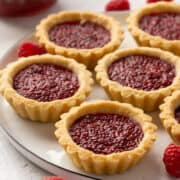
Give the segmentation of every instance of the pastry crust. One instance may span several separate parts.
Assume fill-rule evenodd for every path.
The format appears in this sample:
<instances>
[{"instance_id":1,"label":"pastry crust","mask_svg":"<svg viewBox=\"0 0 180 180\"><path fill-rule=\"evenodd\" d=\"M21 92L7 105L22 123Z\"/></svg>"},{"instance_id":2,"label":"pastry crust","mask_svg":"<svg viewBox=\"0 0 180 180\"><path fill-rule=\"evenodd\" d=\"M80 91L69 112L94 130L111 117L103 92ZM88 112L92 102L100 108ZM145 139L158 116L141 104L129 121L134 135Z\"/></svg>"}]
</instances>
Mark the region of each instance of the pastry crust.
<instances>
[{"instance_id":1,"label":"pastry crust","mask_svg":"<svg viewBox=\"0 0 180 180\"><path fill-rule=\"evenodd\" d=\"M113 51L119 47L124 37L124 33L121 27L120 23L112 18L105 15L90 12L70 11L66 11L50 15L46 18L42 20L38 26L36 28L36 37L41 46L45 47L48 52L53 54L57 54L76 59L79 62L85 64L88 68L92 69L97 63L98 59L105 55L105 54L109 53ZM49 29L55 25L59 23L74 21L76 21L79 20L82 22L90 21L101 25L105 27L110 33L111 37L111 41L105 45L106 46L100 48L86 49L64 48L66 47L59 46L49 40L48 33Z\"/></svg>"},{"instance_id":2,"label":"pastry crust","mask_svg":"<svg viewBox=\"0 0 180 180\"><path fill-rule=\"evenodd\" d=\"M136 108L129 104L124 103L120 103L113 101L98 101L90 103L84 103L78 107L72 108L69 112L62 115L59 122L55 125L57 129L55 132L56 137L57 137L59 142L63 147L73 162L77 167L86 171L86 172L98 174L113 174L122 172L135 165L148 151L150 149L156 138L156 126L151 122L152 118L149 116L144 114L142 110ZM69 128L73 122L77 120L80 116L91 113L89 114L100 113L112 113L124 115L131 117L136 121L138 121L140 124L144 133L144 137L140 143L135 149L118 153L114 153L106 155L101 154L97 154L89 150L83 148L77 145L72 139L69 133Z\"/></svg>"},{"instance_id":3,"label":"pastry crust","mask_svg":"<svg viewBox=\"0 0 180 180\"><path fill-rule=\"evenodd\" d=\"M158 109L159 104L161 104L164 98L165 97L169 95L175 90L180 89L180 59L176 56L171 53L163 51L158 49L145 47L137 47L139 48L134 48L119 50L105 57L100 61L99 62L95 69L96 73L96 79L105 90L110 97L114 100L123 101L121 102L126 102L150 112L155 110ZM159 90L146 91L134 89L130 87L124 86L115 81L110 80L107 73L107 70L110 64L120 58L123 57L131 55L139 55L147 55L152 56L159 57L174 65L176 70L176 76L173 81L173 83L165 88L157 89Z\"/></svg>"},{"instance_id":4,"label":"pastry crust","mask_svg":"<svg viewBox=\"0 0 180 180\"><path fill-rule=\"evenodd\" d=\"M52 55L47 54L45 55L41 55L33 56L26 58L22 58L15 62L7 66L3 71L3 73L0 79L0 92L11 105L19 115L23 118L29 119L35 121L47 122L58 121L60 114L66 112L73 106L79 105L88 96L92 89L93 81L92 76L90 72L86 70L85 66L78 63L72 59L66 58L62 56ZM12 87L14 75L22 69L34 63L49 63L62 66L67 68L73 71L77 75L79 82L80 86L76 93L72 96L68 98L46 102L40 102L32 99L26 98L17 93L15 89Z\"/></svg>"},{"instance_id":5,"label":"pastry crust","mask_svg":"<svg viewBox=\"0 0 180 180\"><path fill-rule=\"evenodd\" d=\"M176 91L172 94L173 95L166 98L165 98L164 102L165 103L160 106L160 118L163 125L166 130L174 141L178 144L180 144L180 125L177 121L174 116L174 112L176 108L180 105L180 91Z\"/></svg>"},{"instance_id":6,"label":"pastry crust","mask_svg":"<svg viewBox=\"0 0 180 180\"><path fill-rule=\"evenodd\" d=\"M128 17L127 21L128 25L128 29L136 41L140 46L147 46L164 49L165 50L170 51L180 56L180 40L167 40L159 36L154 36L150 34L146 33L146 32L139 28L139 20L145 15L152 13L171 12L180 13L180 5L175 3L169 2L160 2L158 3L153 3L142 8L134 12Z\"/></svg>"}]
</instances>

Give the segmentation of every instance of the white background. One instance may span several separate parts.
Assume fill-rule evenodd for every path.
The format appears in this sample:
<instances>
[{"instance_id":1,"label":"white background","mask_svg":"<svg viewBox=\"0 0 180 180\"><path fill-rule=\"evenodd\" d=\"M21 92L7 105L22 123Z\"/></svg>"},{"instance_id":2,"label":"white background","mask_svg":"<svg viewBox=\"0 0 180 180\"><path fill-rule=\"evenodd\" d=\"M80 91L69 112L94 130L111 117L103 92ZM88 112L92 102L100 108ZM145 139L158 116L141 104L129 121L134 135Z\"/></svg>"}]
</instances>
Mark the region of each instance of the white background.
<instances>
[{"instance_id":1,"label":"white background","mask_svg":"<svg viewBox=\"0 0 180 180\"><path fill-rule=\"evenodd\" d=\"M34 26L38 23L41 18L44 17L51 12L55 12L61 10L72 10L70 9L79 10L87 10L98 11L102 12L106 3L109 1L107 0L59 0L57 4L50 9L38 15L32 17L20 18L0 18L0 57L6 52L8 48L12 46L16 41L24 36L29 33L33 31ZM39 180L43 177L49 175L47 172L45 172L32 164L21 156L10 144L6 138L3 134L2 130L0 128L0 180ZM131 0L131 9L135 9L145 4L145 0ZM180 3L180 0L176 0L176 2Z\"/></svg>"}]
</instances>

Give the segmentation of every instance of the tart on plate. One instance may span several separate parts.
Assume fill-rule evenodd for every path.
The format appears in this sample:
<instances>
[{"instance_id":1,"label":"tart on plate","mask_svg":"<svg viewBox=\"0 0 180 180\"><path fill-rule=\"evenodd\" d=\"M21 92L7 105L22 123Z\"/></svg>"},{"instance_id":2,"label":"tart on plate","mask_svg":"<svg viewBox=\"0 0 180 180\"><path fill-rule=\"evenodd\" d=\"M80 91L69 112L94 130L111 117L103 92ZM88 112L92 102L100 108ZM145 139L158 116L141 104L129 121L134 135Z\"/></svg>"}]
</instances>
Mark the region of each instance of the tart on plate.
<instances>
[{"instance_id":1,"label":"tart on plate","mask_svg":"<svg viewBox=\"0 0 180 180\"><path fill-rule=\"evenodd\" d=\"M156 110L166 96L170 95L173 91L180 88L180 59L176 56L171 53L167 52L154 48L142 47L134 48L119 50L115 52L108 55L101 60L99 62L95 69L96 73L96 79L105 90L110 97L114 100L116 100L129 103L150 112L151 111Z\"/></svg>"},{"instance_id":2,"label":"tart on plate","mask_svg":"<svg viewBox=\"0 0 180 180\"><path fill-rule=\"evenodd\" d=\"M160 118L162 123L164 127L171 137L176 143L180 144L180 91L176 91L172 94L173 95L166 98L165 97L164 105L163 103L160 107L161 114L160 112Z\"/></svg>"},{"instance_id":3,"label":"tart on plate","mask_svg":"<svg viewBox=\"0 0 180 180\"><path fill-rule=\"evenodd\" d=\"M73 106L79 105L87 97L91 90L93 82L90 71L86 70L85 66L78 63L72 59L66 58L62 56L52 55L47 54L45 55L40 55L22 58L15 62L10 64L1 72L0 85L0 90L2 94L5 98L15 110L22 118L26 118L35 121L49 122L58 120L61 113L63 113L67 111Z\"/></svg>"},{"instance_id":4,"label":"tart on plate","mask_svg":"<svg viewBox=\"0 0 180 180\"><path fill-rule=\"evenodd\" d=\"M76 59L79 62L85 64L89 68L93 68L96 64L99 58L100 58L108 53L113 51L117 49L120 45L123 39L124 34L120 23L112 18L105 15L90 12L70 11L65 11L56 14L50 15L46 18L41 21L39 25L37 25L36 30L36 37L38 41L49 53L62 55L68 57Z\"/></svg>"},{"instance_id":5,"label":"tart on plate","mask_svg":"<svg viewBox=\"0 0 180 180\"><path fill-rule=\"evenodd\" d=\"M112 101L97 101L89 103L84 103L77 107L72 108L69 112L62 115L59 122L56 123L56 129L55 134L59 142L77 167L86 171L86 172L100 174L113 174L122 172L135 165L148 151L150 149L156 138L156 126L151 122L152 118L149 116L144 114L142 110L136 108L129 104Z\"/></svg>"},{"instance_id":6,"label":"tart on plate","mask_svg":"<svg viewBox=\"0 0 180 180\"><path fill-rule=\"evenodd\" d=\"M173 3L167 2L158 2L160 3L156 3L149 5L134 12L128 17L128 28L130 32L138 44L142 46L147 46L164 49L165 50L170 51L178 55L180 55L180 4Z\"/></svg>"}]
</instances>

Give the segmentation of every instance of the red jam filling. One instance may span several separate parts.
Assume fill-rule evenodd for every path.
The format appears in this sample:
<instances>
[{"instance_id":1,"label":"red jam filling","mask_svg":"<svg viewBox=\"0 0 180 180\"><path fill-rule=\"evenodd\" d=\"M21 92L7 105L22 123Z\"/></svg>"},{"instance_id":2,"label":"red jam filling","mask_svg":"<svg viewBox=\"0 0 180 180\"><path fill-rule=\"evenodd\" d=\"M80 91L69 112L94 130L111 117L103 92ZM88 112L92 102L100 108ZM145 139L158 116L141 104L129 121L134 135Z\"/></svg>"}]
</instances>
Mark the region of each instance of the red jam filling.
<instances>
[{"instance_id":1,"label":"red jam filling","mask_svg":"<svg viewBox=\"0 0 180 180\"><path fill-rule=\"evenodd\" d=\"M79 84L78 77L72 71L60 66L55 65L51 64L33 64L23 69L15 75L13 82L13 86L16 91L21 95L27 98L28 98L43 102L50 101L67 98L73 96L78 89L79 88Z\"/></svg>"},{"instance_id":2,"label":"red jam filling","mask_svg":"<svg viewBox=\"0 0 180 180\"><path fill-rule=\"evenodd\" d=\"M111 64L108 69L108 75L110 80L115 81L121 84L121 85L130 87L135 89L149 91L167 87L167 86L171 85L175 76L175 67L167 62L157 57L153 57L144 55L130 55L132 56L127 56L119 59Z\"/></svg>"},{"instance_id":3,"label":"red jam filling","mask_svg":"<svg viewBox=\"0 0 180 180\"><path fill-rule=\"evenodd\" d=\"M67 48L86 49L90 49L100 47L102 47L107 44L110 40L110 33L102 26L92 22L89 22L81 23L77 21L78 22L70 22L59 24L56 25L51 28L49 32L49 39L59 46L62 46Z\"/></svg>"},{"instance_id":4,"label":"red jam filling","mask_svg":"<svg viewBox=\"0 0 180 180\"><path fill-rule=\"evenodd\" d=\"M110 114L98 113L96 114L88 114L81 117L76 121L74 122L70 128L70 134L75 143L79 145L79 146L89 150L92 151L97 154L108 154L115 153L132 150L132 149L136 148L143 138L144 134L141 127L138 122L137 122L130 118L122 115L116 114Z\"/></svg>"},{"instance_id":5,"label":"red jam filling","mask_svg":"<svg viewBox=\"0 0 180 180\"><path fill-rule=\"evenodd\" d=\"M175 118L178 122L179 124L180 122L180 106L178 107L177 107L174 113Z\"/></svg>"},{"instance_id":6,"label":"red jam filling","mask_svg":"<svg viewBox=\"0 0 180 180\"><path fill-rule=\"evenodd\" d=\"M5 16L19 16L30 15L34 15L34 14L39 12L45 9L50 7L50 6L56 2L56 0L0 0L0 15Z\"/></svg>"},{"instance_id":7,"label":"red jam filling","mask_svg":"<svg viewBox=\"0 0 180 180\"><path fill-rule=\"evenodd\" d=\"M139 25L141 29L150 34L155 36L159 36L165 39L170 40L180 40L180 14L178 13L160 13L156 14L153 14L145 15L140 21Z\"/></svg>"}]
</instances>

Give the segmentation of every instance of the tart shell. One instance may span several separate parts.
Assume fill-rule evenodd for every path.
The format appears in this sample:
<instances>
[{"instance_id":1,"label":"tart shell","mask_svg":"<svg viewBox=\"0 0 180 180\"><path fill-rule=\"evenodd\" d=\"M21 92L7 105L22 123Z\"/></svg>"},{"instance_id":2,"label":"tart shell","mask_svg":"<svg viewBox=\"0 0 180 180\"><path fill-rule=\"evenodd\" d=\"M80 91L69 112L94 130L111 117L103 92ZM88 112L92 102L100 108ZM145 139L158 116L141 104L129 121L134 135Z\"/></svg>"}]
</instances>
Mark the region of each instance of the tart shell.
<instances>
[{"instance_id":1,"label":"tart shell","mask_svg":"<svg viewBox=\"0 0 180 180\"><path fill-rule=\"evenodd\" d=\"M162 123L164 127L171 137L176 143L180 145L180 125L177 121L174 116L174 112L176 108L180 105L180 91L177 91L173 93L172 96L165 98L164 102L165 103L160 106L160 118Z\"/></svg>"},{"instance_id":2,"label":"tart shell","mask_svg":"<svg viewBox=\"0 0 180 180\"><path fill-rule=\"evenodd\" d=\"M154 36L150 34L147 33L141 29L140 30L139 24L139 20L145 15L153 13L172 12L176 13L180 13L180 5L175 3L169 2L160 2L158 3L153 3L142 8L134 12L128 17L127 21L128 25L128 29L129 31L132 35L137 43L138 44L141 46L147 46L151 47L160 48L164 50L170 51L180 56L180 40L167 40L159 36Z\"/></svg>"},{"instance_id":3,"label":"tart shell","mask_svg":"<svg viewBox=\"0 0 180 180\"><path fill-rule=\"evenodd\" d=\"M70 11L65 11L59 13L50 15L46 18L41 21L39 25L37 25L36 30L36 37L38 41L49 53L53 54L57 54L76 59L79 63L81 63L85 64L88 68L92 69L97 63L98 59L105 55L106 54L111 52L118 48L122 41L124 37L124 33L121 27L120 23L112 18L105 15L90 12ZM83 49L67 48L60 46L56 45L56 44L49 40L48 33L50 29L50 28L59 23L74 21L78 21L76 20L80 20L80 22L84 22L89 21L99 24L103 26L110 32L111 40L110 42L103 47L99 48L87 49Z\"/></svg>"},{"instance_id":4,"label":"tart shell","mask_svg":"<svg viewBox=\"0 0 180 180\"><path fill-rule=\"evenodd\" d=\"M1 93L9 103L22 118L31 119L29 120L36 121L46 122L57 121L59 118L60 114L65 112L69 110L73 106L79 105L90 93L92 88L93 82L90 72L86 70L85 66L78 63L72 59L69 59L61 56L53 55L45 54L47 55L41 55L33 56L26 58L22 58L15 62L7 66L2 72L0 80L0 91ZM32 99L26 98L17 93L15 89L14 90L12 86L13 82L13 78L17 72L26 67L32 64L36 64L39 63L47 63L52 64L59 65L66 68L71 70L76 73L79 81L80 86L76 93L72 96L68 98L46 102L40 102Z\"/></svg>"},{"instance_id":5,"label":"tart shell","mask_svg":"<svg viewBox=\"0 0 180 180\"><path fill-rule=\"evenodd\" d=\"M149 112L153 111L158 109L158 107L163 101L164 97L168 96L174 91L178 89L180 89L180 59L176 56L175 56L171 53L163 51L158 49L145 47L141 47L137 48L134 48L119 50L115 52L108 55L101 60L99 62L95 69L96 73L96 79L105 90L108 95L114 100L116 100L132 104ZM146 91L134 89L130 87L124 86L115 81L110 80L108 76L107 70L110 64L115 61L122 57L128 56L131 55L147 55L152 56L159 57L174 65L176 70L176 76L173 81L171 85L161 89L149 91Z\"/></svg>"},{"instance_id":6,"label":"tart shell","mask_svg":"<svg viewBox=\"0 0 180 180\"><path fill-rule=\"evenodd\" d=\"M98 101L90 103L84 103L78 107L72 108L69 112L62 115L59 122L55 125L57 129L55 132L56 137L57 137L59 142L77 167L86 171L86 172L93 173L101 175L102 174L113 174L122 172L135 165L148 151L150 149L156 138L156 126L151 122L152 118L149 116L144 114L142 110L135 108L129 104L109 101ZM73 122L83 115L91 113L91 114L98 113L113 113L125 115L133 118L134 120L139 122L144 132L144 136L142 140L139 145L135 149L118 153L113 153L108 155L98 154L83 148L77 145L72 139L69 133L69 128Z\"/></svg>"}]
</instances>

